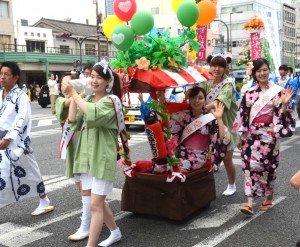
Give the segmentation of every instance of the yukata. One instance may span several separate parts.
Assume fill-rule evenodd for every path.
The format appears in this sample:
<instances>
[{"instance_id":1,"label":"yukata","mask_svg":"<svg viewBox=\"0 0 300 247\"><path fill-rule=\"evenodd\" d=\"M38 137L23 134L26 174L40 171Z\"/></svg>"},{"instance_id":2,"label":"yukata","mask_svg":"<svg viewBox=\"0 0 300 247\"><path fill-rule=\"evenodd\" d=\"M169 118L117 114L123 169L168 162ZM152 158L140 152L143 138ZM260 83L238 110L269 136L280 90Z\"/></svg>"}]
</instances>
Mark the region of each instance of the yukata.
<instances>
[{"instance_id":1,"label":"yukata","mask_svg":"<svg viewBox=\"0 0 300 247\"><path fill-rule=\"evenodd\" d=\"M213 164L219 165L224 157L227 150L227 147L230 142L230 134L225 126L225 134L222 140L219 137L218 127L217 120L215 119L206 124L199 128L180 143L177 148L177 158L179 158L181 162L180 167L181 172L186 172L199 169L204 166L207 161L208 156L211 151L211 160ZM185 128L196 119L192 111L188 110L172 114L169 122L171 131L173 136L177 135L180 139ZM208 113L206 109L203 109L203 115Z\"/></svg>"},{"instance_id":2,"label":"yukata","mask_svg":"<svg viewBox=\"0 0 300 247\"><path fill-rule=\"evenodd\" d=\"M22 200L26 198L42 195L45 193L44 183L37 163L30 145L31 116L31 109L27 94L18 87L16 84L7 95L3 102L2 99L3 91L0 91L0 128L2 133L6 133L3 138L6 139L11 139L9 146L4 150L0 150L0 208L14 202Z\"/></svg>"},{"instance_id":3,"label":"yukata","mask_svg":"<svg viewBox=\"0 0 300 247\"><path fill-rule=\"evenodd\" d=\"M62 97L58 97L55 104L56 112L56 116L59 123L61 124L62 128L62 136L60 141L59 152L59 157L66 160L66 165L65 176L68 178L74 178L73 168L74 160L75 149L77 145L78 135L77 133L70 129L70 127L68 123L68 113L69 109L64 106L66 99L67 98Z\"/></svg>"},{"instance_id":4,"label":"yukata","mask_svg":"<svg viewBox=\"0 0 300 247\"><path fill-rule=\"evenodd\" d=\"M261 89L258 84L248 90L243 97L237 115L233 128L233 131L238 134L241 140L241 148L242 168L244 177L245 189L245 196L253 198L272 195L274 187L274 182L276 178L276 170L279 164L279 146L281 137L288 137L292 135L292 132L289 126L295 121L293 116L294 114L292 110L282 113L282 104L280 100L282 92L280 92L273 97L270 101L266 103L253 119L252 123L250 125L250 115L251 109L254 104L274 83L270 81L268 87L264 89Z\"/></svg>"},{"instance_id":5,"label":"yukata","mask_svg":"<svg viewBox=\"0 0 300 247\"><path fill-rule=\"evenodd\" d=\"M199 87L201 87L206 91L207 95L206 100L206 104L208 104L214 101L214 100L218 100L224 104L225 108L224 107L224 112L222 118L225 125L228 129L230 133L231 143L232 149L231 147L231 151L235 145L237 140L237 136L231 131L236 115L236 113L238 109L238 107L236 99L235 86L234 82L229 78L225 75L222 79L223 79L215 88L211 82L207 82L199 84Z\"/></svg>"},{"instance_id":6,"label":"yukata","mask_svg":"<svg viewBox=\"0 0 300 247\"><path fill-rule=\"evenodd\" d=\"M117 98L116 103L114 103L110 96L106 96L96 103L92 103L94 95L87 97L88 104L86 114L85 114L80 110L77 111L76 118L76 122L70 124L71 128L76 131L80 130L79 135L78 143L75 154L73 173L77 174L81 174L89 172L89 176L113 182L115 179L116 171L118 140L117 136L119 131L125 128L124 118L123 114L120 110L116 111L114 105L117 104L118 108L121 109L121 101ZM122 117L118 118L115 116L122 113Z\"/></svg>"}]
</instances>

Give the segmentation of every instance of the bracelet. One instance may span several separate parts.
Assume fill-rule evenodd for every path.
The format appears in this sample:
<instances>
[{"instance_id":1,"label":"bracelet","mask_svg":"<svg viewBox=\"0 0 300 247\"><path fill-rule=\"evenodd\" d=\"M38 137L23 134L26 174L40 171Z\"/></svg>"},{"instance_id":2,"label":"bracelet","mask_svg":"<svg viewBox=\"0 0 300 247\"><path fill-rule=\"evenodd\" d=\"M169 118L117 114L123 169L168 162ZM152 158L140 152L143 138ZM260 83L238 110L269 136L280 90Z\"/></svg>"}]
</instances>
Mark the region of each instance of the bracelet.
<instances>
[{"instance_id":1,"label":"bracelet","mask_svg":"<svg viewBox=\"0 0 300 247\"><path fill-rule=\"evenodd\" d=\"M74 95L76 92L77 91L73 88L70 93L69 95L70 97Z\"/></svg>"},{"instance_id":2,"label":"bracelet","mask_svg":"<svg viewBox=\"0 0 300 247\"><path fill-rule=\"evenodd\" d=\"M82 97L79 95L78 95L72 99L75 101L78 99Z\"/></svg>"}]
</instances>

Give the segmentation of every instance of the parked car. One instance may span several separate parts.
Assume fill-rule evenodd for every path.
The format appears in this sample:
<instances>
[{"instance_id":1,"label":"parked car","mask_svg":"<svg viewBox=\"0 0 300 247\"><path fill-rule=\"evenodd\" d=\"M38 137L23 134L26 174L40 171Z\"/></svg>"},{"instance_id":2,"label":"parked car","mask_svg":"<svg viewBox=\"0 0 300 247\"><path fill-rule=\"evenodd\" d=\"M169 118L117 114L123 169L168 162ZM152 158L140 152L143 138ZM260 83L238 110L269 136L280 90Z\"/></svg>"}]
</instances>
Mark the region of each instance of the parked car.
<instances>
[{"instance_id":1,"label":"parked car","mask_svg":"<svg viewBox=\"0 0 300 247\"><path fill-rule=\"evenodd\" d=\"M236 82L241 82L247 77L246 72L247 71L234 71L233 74L234 77Z\"/></svg>"},{"instance_id":2,"label":"parked car","mask_svg":"<svg viewBox=\"0 0 300 247\"><path fill-rule=\"evenodd\" d=\"M38 101L39 105L43 108L45 108L49 105L51 104L50 101L49 89L48 85L43 85L41 88L39 95Z\"/></svg>"}]
</instances>

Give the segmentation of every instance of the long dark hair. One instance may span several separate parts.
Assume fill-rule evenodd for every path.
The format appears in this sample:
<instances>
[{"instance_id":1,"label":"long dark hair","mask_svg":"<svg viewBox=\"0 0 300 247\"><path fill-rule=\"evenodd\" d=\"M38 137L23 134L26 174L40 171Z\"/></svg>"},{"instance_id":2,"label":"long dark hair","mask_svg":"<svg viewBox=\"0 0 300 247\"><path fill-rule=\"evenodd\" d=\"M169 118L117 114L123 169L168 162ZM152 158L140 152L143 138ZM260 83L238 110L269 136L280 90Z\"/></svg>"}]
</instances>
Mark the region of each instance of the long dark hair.
<instances>
[{"instance_id":1,"label":"long dark hair","mask_svg":"<svg viewBox=\"0 0 300 247\"><path fill-rule=\"evenodd\" d=\"M111 91L114 95L118 96L121 100L121 85L119 76L115 73L113 71L111 68L109 68L112 72L114 77L114 81L113 86ZM97 64L91 69L93 70L100 75L103 79L107 80L111 79L110 74L107 70L105 74L104 75L103 68L101 65Z\"/></svg>"},{"instance_id":2,"label":"long dark hair","mask_svg":"<svg viewBox=\"0 0 300 247\"><path fill-rule=\"evenodd\" d=\"M267 65L267 66L270 72L270 67L268 62L267 60L263 58L259 58L259 59L253 61L253 65L252 72L253 79L255 82L259 82L258 81L255 74L256 74L256 73L264 64Z\"/></svg>"}]
</instances>

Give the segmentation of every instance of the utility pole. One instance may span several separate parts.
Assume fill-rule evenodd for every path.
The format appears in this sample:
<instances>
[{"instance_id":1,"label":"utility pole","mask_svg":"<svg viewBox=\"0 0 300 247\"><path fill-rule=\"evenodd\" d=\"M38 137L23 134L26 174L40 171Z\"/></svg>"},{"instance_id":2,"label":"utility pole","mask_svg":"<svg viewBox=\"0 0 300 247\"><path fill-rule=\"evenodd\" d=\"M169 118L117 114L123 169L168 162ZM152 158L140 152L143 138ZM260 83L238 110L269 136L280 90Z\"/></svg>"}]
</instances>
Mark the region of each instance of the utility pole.
<instances>
[{"instance_id":1,"label":"utility pole","mask_svg":"<svg viewBox=\"0 0 300 247\"><path fill-rule=\"evenodd\" d=\"M99 14L98 9L98 0L93 0L93 3L96 4L96 31L98 35L100 32L100 24L102 17L102 13ZM101 59L101 49L100 40L100 36L97 36L98 50L98 61L102 60Z\"/></svg>"}]
</instances>

